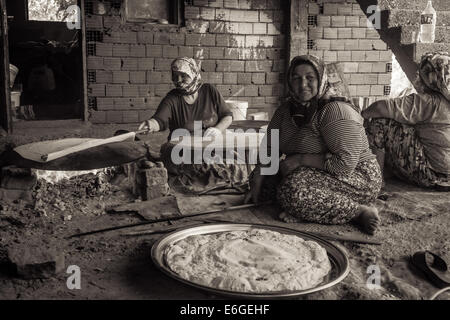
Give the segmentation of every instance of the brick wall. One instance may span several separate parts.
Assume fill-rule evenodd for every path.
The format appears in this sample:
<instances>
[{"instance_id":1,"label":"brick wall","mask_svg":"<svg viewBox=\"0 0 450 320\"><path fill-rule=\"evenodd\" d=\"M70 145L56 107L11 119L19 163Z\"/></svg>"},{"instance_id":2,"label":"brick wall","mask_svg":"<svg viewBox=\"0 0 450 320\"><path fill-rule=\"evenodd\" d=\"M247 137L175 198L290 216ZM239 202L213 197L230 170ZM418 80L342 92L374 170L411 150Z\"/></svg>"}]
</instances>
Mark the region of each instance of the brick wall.
<instances>
[{"instance_id":1,"label":"brick wall","mask_svg":"<svg viewBox=\"0 0 450 320\"><path fill-rule=\"evenodd\" d=\"M348 86L351 97L368 97L372 100L385 98L390 93L392 53L381 39L377 31L367 26L367 19L356 0L300 0L308 2L308 52L324 59L326 63L338 62Z\"/></svg>"},{"instance_id":2,"label":"brick wall","mask_svg":"<svg viewBox=\"0 0 450 320\"><path fill-rule=\"evenodd\" d=\"M185 12L186 26L128 23L121 16L120 1L103 1L107 12L101 15L102 10L96 10L98 1L86 0L87 52L89 119L93 123L137 123L149 118L153 114L161 100L173 86L171 81L170 64L175 57L187 56L202 60L202 76L205 82L213 83L225 98L250 102L248 113L265 111L271 114L278 105L284 89L283 84L285 66L286 44L284 28L284 17L289 15L283 6L289 2L284 0L200 0L186 1Z\"/></svg>"}]
</instances>

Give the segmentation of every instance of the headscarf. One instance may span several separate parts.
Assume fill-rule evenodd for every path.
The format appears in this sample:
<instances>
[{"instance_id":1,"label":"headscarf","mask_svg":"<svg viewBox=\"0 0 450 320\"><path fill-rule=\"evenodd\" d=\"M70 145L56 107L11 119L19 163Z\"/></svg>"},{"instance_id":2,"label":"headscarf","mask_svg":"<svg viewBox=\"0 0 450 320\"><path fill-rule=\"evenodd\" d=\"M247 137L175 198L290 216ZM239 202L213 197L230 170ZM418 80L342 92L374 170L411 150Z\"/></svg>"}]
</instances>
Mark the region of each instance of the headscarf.
<instances>
[{"instance_id":1,"label":"headscarf","mask_svg":"<svg viewBox=\"0 0 450 320\"><path fill-rule=\"evenodd\" d=\"M343 101L350 102L348 98L338 94L336 88L331 85L328 79L326 64L319 58L313 55L303 55L295 57L291 62L287 74L287 84L289 95L289 100L291 104L291 115L297 125L301 126L310 122L315 112L329 102L334 101ZM311 65L316 72L318 79L318 91L317 95L305 104L295 92L293 87L292 76L295 68L299 65L304 63Z\"/></svg>"},{"instance_id":2,"label":"headscarf","mask_svg":"<svg viewBox=\"0 0 450 320\"><path fill-rule=\"evenodd\" d=\"M184 95L191 95L198 91L202 84L200 72L200 66L195 60L191 58L184 57L176 59L172 62L171 67L172 72L180 72L185 74L189 76L192 80L192 81L188 83L180 82L174 82L175 87L179 94Z\"/></svg>"},{"instance_id":3,"label":"headscarf","mask_svg":"<svg viewBox=\"0 0 450 320\"><path fill-rule=\"evenodd\" d=\"M421 61L419 67L419 75L422 82L426 87L434 91L440 92L446 99L450 101L450 56L448 52L430 52L422 56ZM425 68L429 64L432 68L435 74L435 76L430 79L430 73L426 73Z\"/></svg>"}]
</instances>

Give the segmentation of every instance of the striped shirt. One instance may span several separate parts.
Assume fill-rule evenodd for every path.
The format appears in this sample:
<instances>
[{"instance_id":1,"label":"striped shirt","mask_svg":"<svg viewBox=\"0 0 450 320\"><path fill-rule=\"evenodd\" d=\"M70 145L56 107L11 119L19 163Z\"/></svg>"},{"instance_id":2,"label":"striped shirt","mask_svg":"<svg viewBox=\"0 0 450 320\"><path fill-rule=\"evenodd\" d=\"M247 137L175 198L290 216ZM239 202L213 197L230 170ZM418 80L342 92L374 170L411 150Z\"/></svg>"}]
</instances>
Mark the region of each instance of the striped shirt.
<instances>
[{"instance_id":1,"label":"striped shirt","mask_svg":"<svg viewBox=\"0 0 450 320\"><path fill-rule=\"evenodd\" d=\"M358 112L345 102L335 101L327 104L313 115L310 123L300 128L296 125L290 114L289 102L282 105L276 111L268 126L267 133L267 140L270 148L270 129L279 129L279 148L280 154L303 154L307 153L316 154L328 153L332 156L327 157L324 164L324 170L334 175L345 175L351 173L360 162L375 158L370 149L369 145L363 124L363 119Z\"/></svg>"}]
</instances>

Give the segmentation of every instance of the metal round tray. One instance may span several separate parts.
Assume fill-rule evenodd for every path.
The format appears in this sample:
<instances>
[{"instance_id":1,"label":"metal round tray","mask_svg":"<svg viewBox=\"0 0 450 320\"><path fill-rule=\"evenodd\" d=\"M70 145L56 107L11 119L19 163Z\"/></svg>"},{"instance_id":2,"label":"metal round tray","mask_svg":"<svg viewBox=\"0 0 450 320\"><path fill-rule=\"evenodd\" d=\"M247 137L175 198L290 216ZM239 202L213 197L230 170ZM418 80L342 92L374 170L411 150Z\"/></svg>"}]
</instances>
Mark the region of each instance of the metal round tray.
<instances>
[{"instance_id":1,"label":"metal round tray","mask_svg":"<svg viewBox=\"0 0 450 320\"><path fill-rule=\"evenodd\" d=\"M276 226L253 224L227 223L214 224L194 226L189 226L166 235L157 241L153 246L151 252L152 259L155 265L163 272L169 276L188 285L218 294L236 298L270 299L277 298L286 298L304 295L322 290L330 287L342 281L349 273L349 263L346 254L339 248L333 244L319 237L303 232L291 229ZM198 284L182 278L178 274L174 272L166 265L164 253L169 246L174 243L189 236L233 231L243 231L255 228L277 231L281 233L297 235L305 240L310 240L315 241L326 249L331 265L331 270L322 282L317 286L306 290L258 293L240 292L220 289Z\"/></svg>"}]
</instances>

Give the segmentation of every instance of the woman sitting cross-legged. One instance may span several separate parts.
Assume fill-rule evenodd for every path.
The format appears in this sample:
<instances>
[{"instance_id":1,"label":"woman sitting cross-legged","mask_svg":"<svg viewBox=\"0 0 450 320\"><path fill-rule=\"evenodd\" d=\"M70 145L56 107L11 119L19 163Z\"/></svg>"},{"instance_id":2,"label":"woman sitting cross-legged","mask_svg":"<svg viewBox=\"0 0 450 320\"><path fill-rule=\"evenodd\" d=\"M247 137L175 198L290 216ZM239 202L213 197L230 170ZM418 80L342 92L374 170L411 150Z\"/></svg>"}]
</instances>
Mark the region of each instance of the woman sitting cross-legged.
<instances>
[{"instance_id":1,"label":"woman sitting cross-legged","mask_svg":"<svg viewBox=\"0 0 450 320\"><path fill-rule=\"evenodd\" d=\"M275 148L271 143L271 130L279 129L279 152L287 157L280 162L278 175L261 175L262 166L258 165L252 173L250 180L250 191L245 200L256 202L276 196L277 201L284 211L279 217L287 222L301 220L325 224L341 224L353 221L360 225L363 231L373 234L378 227L380 219L376 208L371 205L380 191L382 180L380 169L376 159L370 149L363 125L363 119L355 108L345 98L333 96L332 88L328 82L324 63L314 56L306 55L293 58L287 73L287 84L290 96L288 100L277 109L267 128L266 140L273 153Z\"/></svg>"},{"instance_id":2,"label":"woman sitting cross-legged","mask_svg":"<svg viewBox=\"0 0 450 320\"><path fill-rule=\"evenodd\" d=\"M419 74L421 83L424 88L424 92L419 94L411 94L403 97L375 102L362 112L362 116L367 119L371 119L367 127L367 132L370 144L376 154L382 169L386 166L394 175L402 180L422 187L435 188L445 191L449 191L450 159L450 55L446 53L430 53L423 56L419 68Z\"/></svg>"}]
</instances>

